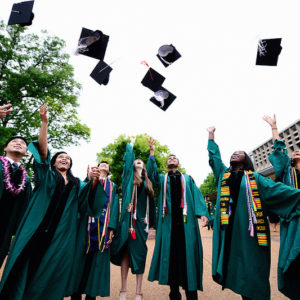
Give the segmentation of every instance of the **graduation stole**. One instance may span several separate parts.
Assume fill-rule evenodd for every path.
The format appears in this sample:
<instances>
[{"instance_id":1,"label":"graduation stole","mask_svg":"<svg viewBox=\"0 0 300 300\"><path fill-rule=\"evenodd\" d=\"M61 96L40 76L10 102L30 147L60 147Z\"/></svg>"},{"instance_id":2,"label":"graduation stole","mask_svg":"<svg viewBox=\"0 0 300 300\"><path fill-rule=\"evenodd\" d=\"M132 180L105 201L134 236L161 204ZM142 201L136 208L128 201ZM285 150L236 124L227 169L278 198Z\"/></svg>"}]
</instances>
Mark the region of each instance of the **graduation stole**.
<instances>
[{"instance_id":1,"label":"graduation stole","mask_svg":"<svg viewBox=\"0 0 300 300\"><path fill-rule=\"evenodd\" d=\"M265 218L263 212L259 193L256 181L254 175L252 171L244 171L244 175L246 188L246 194L248 211L249 219L249 226L250 236L253 237L255 233L256 235L259 246L268 246L267 232L267 228ZM228 170L224 174L221 183L220 209L221 221L221 226L226 228L229 223L229 219L231 212L230 207L230 203L233 201L230 197L230 190L228 181L231 174Z\"/></svg>"},{"instance_id":2,"label":"graduation stole","mask_svg":"<svg viewBox=\"0 0 300 300\"><path fill-rule=\"evenodd\" d=\"M289 167L289 172L290 180L294 188L299 189L298 180L296 170L294 167Z\"/></svg>"},{"instance_id":3,"label":"graduation stole","mask_svg":"<svg viewBox=\"0 0 300 300\"><path fill-rule=\"evenodd\" d=\"M183 208L183 213L184 221L186 224L187 220L187 210L186 191L186 180L183 174L181 172L181 185L182 189L181 194L181 206L179 207ZM165 174L164 183L163 201L162 210L162 218L164 218L167 213L167 199L166 201L167 195L167 189L168 173Z\"/></svg>"},{"instance_id":4,"label":"graduation stole","mask_svg":"<svg viewBox=\"0 0 300 300\"><path fill-rule=\"evenodd\" d=\"M213 214L212 207L212 203L210 201L206 201L206 205L208 209L209 214L212 216Z\"/></svg>"},{"instance_id":5,"label":"graduation stole","mask_svg":"<svg viewBox=\"0 0 300 300\"><path fill-rule=\"evenodd\" d=\"M110 211L112 198L112 194L114 183L113 183L106 177L104 181L104 185L103 187L105 191L109 196L106 199L104 205L103 211L100 217L101 218L97 218L89 217L88 228L88 244L86 253L90 252L91 244L91 231L92 223L98 222L97 223L98 247L97 247L99 251L103 252L104 250L109 248L109 245L107 245L108 239L109 241L108 232L108 226L110 219Z\"/></svg>"},{"instance_id":6,"label":"graduation stole","mask_svg":"<svg viewBox=\"0 0 300 300\"><path fill-rule=\"evenodd\" d=\"M130 213L130 223L129 232L131 235L132 239L136 239L135 224L136 219L137 221L137 203L138 205L137 196L137 185L133 185L133 189L132 193L131 202L127 209ZM146 212L144 220L144 222L146 225L145 232L149 233L149 197L147 194Z\"/></svg>"}]
</instances>

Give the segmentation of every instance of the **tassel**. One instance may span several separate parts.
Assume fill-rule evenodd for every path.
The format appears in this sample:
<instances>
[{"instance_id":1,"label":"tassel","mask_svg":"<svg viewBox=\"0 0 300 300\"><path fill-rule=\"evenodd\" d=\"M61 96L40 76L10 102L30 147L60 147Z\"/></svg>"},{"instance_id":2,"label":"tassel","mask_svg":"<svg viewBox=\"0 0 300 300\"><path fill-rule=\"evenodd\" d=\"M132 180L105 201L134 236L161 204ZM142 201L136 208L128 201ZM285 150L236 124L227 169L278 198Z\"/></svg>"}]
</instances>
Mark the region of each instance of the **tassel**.
<instances>
[{"instance_id":1,"label":"tassel","mask_svg":"<svg viewBox=\"0 0 300 300\"><path fill-rule=\"evenodd\" d=\"M131 235L132 239L136 240L136 234L134 228L131 233Z\"/></svg>"}]
</instances>

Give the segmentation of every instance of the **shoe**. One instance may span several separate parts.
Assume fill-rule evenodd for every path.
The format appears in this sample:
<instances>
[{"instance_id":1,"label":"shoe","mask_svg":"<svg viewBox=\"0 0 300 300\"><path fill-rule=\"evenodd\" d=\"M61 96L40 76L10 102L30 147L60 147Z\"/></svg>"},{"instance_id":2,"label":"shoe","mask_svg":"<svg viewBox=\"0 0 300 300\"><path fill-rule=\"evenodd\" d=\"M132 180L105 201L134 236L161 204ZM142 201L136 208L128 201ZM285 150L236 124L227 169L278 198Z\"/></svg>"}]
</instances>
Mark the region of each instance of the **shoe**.
<instances>
[{"instance_id":1,"label":"shoe","mask_svg":"<svg viewBox=\"0 0 300 300\"><path fill-rule=\"evenodd\" d=\"M143 294L142 293L140 294L136 294L135 299L136 300L142 300L143 298Z\"/></svg>"},{"instance_id":2,"label":"shoe","mask_svg":"<svg viewBox=\"0 0 300 300\"><path fill-rule=\"evenodd\" d=\"M120 293L120 298L118 299L122 300L126 300L126 290L124 291L121 290Z\"/></svg>"}]
</instances>

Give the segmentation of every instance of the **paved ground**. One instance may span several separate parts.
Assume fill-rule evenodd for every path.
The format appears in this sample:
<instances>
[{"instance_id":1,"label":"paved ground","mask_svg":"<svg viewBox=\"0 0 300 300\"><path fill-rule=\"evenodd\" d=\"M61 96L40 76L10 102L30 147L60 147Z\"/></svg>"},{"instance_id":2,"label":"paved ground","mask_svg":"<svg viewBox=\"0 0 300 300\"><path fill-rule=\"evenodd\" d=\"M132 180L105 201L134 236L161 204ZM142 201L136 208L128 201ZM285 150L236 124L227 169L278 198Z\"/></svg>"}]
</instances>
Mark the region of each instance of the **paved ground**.
<instances>
[{"instance_id":1,"label":"paved ground","mask_svg":"<svg viewBox=\"0 0 300 300\"><path fill-rule=\"evenodd\" d=\"M212 231L208 231L205 227L205 229L201 229L201 233L204 253L204 259L203 263L204 269L203 280L204 292L198 292L199 299L216 300L242 299L240 297L229 290L222 291L220 286L213 281L211 276L212 246ZM167 286L161 286L156 282L151 282L147 281L147 277L150 265L155 242L154 238L147 241L148 247L148 253L145 276L143 283L143 288L144 300L169 300L168 296L169 290ZM272 232L272 258L270 278L271 286L271 300L279 300L288 299L278 292L277 285L277 279L276 275L277 269L276 264L277 264L279 248L279 232ZM119 299L120 281L120 268L113 265L111 265L111 297L103 298L98 297L97 300ZM127 299L129 300L134 299L135 291L135 276L129 273ZM71 298L65 298L65 300L69 300ZM184 295L182 299L186 299ZM0 274L3 274L1 269Z\"/></svg>"}]
</instances>

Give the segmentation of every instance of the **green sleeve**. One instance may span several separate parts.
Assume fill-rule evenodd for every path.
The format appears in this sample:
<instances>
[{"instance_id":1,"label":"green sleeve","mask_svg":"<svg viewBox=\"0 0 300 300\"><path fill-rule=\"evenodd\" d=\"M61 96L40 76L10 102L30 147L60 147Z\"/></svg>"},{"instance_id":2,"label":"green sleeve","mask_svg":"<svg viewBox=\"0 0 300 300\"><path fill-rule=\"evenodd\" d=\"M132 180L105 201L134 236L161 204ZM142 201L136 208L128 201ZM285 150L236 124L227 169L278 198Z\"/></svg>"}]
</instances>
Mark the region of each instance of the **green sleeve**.
<instances>
[{"instance_id":1,"label":"green sleeve","mask_svg":"<svg viewBox=\"0 0 300 300\"><path fill-rule=\"evenodd\" d=\"M218 145L212 140L208 140L208 145L207 149L209 154L209 164L211 167L215 177L217 184L218 184L220 178L223 174L227 168L226 167L223 163L221 157L221 156Z\"/></svg>"},{"instance_id":2,"label":"green sleeve","mask_svg":"<svg viewBox=\"0 0 300 300\"><path fill-rule=\"evenodd\" d=\"M199 189L192 178L190 178L191 182L191 189L193 197L194 204L195 210L195 215L198 217L205 216L209 219L209 215L207 207L203 196Z\"/></svg>"},{"instance_id":3,"label":"green sleeve","mask_svg":"<svg viewBox=\"0 0 300 300\"><path fill-rule=\"evenodd\" d=\"M274 143L273 148L274 148L273 152L269 155L269 160L273 167L275 172L276 178L276 179L281 181L287 184L287 182L285 182L287 178L290 161L288 154L287 154L285 142L282 140L275 140Z\"/></svg>"},{"instance_id":4,"label":"green sleeve","mask_svg":"<svg viewBox=\"0 0 300 300\"><path fill-rule=\"evenodd\" d=\"M39 153L39 148L38 141L33 141L28 145L27 149L32 153L34 160L33 164L34 176L34 180L35 186L38 186L43 180L48 172L50 172L50 153L49 149L48 152L47 157L45 161L42 161L42 160Z\"/></svg>"},{"instance_id":5,"label":"green sleeve","mask_svg":"<svg viewBox=\"0 0 300 300\"><path fill-rule=\"evenodd\" d=\"M135 157L135 153L134 155L133 149L131 144L127 143L126 146L126 150L125 154L123 158L123 174L122 183L126 184L130 179L133 175L133 168Z\"/></svg>"},{"instance_id":6,"label":"green sleeve","mask_svg":"<svg viewBox=\"0 0 300 300\"><path fill-rule=\"evenodd\" d=\"M112 196L112 200L111 207L110 219L108 227L112 229L116 230L117 228L119 217L120 210L119 199L117 192L117 189L115 184L114 184Z\"/></svg>"},{"instance_id":7,"label":"green sleeve","mask_svg":"<svg viewBox=\"0 0 300 300\"><path fill-rule=\"evenodd\" d=\"M148 176L154 186L159 187L160 183L160 174L158 172L158 168L155 160L154 157L150 157L147 164L147 170Z\"/></svg>"},{"instance_id":8,"label":"green sleeve","mask_svg":"<svg viewBox=\"0 0 300 300\"><path fill-rule=\"evenodd\" d=\"M289 186L284 184L280 182L274 182L271 178L263 176L257 173L254 173L255 175L263 207L279 216L284 219L288 219L296 215L300 215L300 190Z\"/></svg>"},{"instance_id":9,"label":"green sleeve","mask_svg":"<svg viewBox=\"0 0 300 300\"><path fill-rule=\"evenodd\" d=\"M94 217L99 218L102 212L103 206L103 204L107 196L107 195L100 183L98 183L92 190L92 186L93 180L88 181L87 183L81 182L81 185L79 197L79 202L80 204L79 209L81 213L86 214L86 213L90 216Z\"/></svg>"}]
</instances>

